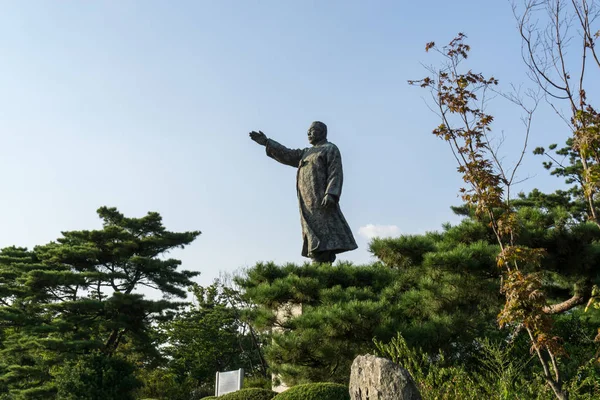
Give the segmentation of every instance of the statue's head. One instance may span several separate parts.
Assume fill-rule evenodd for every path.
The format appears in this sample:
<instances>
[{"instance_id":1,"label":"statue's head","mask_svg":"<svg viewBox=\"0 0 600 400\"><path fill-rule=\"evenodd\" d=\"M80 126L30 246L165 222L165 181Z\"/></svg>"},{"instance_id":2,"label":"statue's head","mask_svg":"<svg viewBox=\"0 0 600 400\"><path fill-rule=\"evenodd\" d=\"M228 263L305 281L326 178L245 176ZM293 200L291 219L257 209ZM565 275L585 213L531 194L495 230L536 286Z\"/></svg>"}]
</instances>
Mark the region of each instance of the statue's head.
<instances>
[{"instance_id":1,"label":"statue's head","mask_svg":"<svg viewBox=\"0 0 600 400\"><path fill-rule=\"evenodd\" d=\"M324 123L319 121L314 121L311 125L308 130L308 137L310 144L314 145L318 143L327 138L327 127Z\"/></svg>"}]
</instances>

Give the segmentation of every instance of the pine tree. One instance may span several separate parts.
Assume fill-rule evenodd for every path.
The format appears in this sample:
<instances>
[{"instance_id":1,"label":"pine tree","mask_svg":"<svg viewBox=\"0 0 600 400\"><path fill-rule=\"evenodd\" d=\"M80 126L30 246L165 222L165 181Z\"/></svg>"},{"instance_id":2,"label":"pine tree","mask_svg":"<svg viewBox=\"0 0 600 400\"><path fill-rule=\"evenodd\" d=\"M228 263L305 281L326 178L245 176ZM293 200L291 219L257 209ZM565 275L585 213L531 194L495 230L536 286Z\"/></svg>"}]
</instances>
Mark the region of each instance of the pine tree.
<instances>
[{"instance_id":1,"label":"pine tree","mask_svg":"<svg viewBox=\"0 0 600 400\"><path fill-rule=\"evenodd\" d=\"M2 340L0 354L0 389L14 398L52 398L56 391L54 377L66 361L76 359L82 355L99 354L110 357L117 353L120 345L129 342L146 352L150 347L149 327L152 323L165 318L185 304L171 298L185 298L185 288L198 273L179 269L181 261L163 257L172 249L185 247L201 233L196 231L178 233L165 230L159 213L149 213L143 218L128 218L113 208L102 207L97 211L104 224L101 230L64 232L57 241L35 248L31 251L13 247L0 251L0 319ZM145 287L159 291L164 298L151 301L138 291Z\"/></svg>"},{"instance_id":2,"label":"pine tree","mask_svg":"<svg viewBox=\"0 0 600 400\"><path fill-rule=\"evenodd\" d=\"M521 330L499 329L497 317L506 301L500 291L501 272L497 264L498 244L489 222L476 216L468 206L453 208L464 219L457 225L446 224L440 232L373 240L369 249L380 260L370 265L358 266L341 263L336 266L307 264L303 266L290 265L258 264L237 279L246 297L260 306L253 314L253 323L265 332L272 330L273 341L265 349L270 368L287 383L325 381L346 382L352 359L359 354L373 351L373 338L387 342L399 331L412 348L419 348L433 358L441 351L447 363L469 369L478 367L477 354L482 339L515 341L525 356L530 352ZM540 207L524 200L516 209L521 224L516 245L545 248L546 253L538 272L551 307L570 297L573 285L581 281L591 280L599 284L595 268L600 262L600 229L593 223L579 222L561 206ZM586 314L581 307L573 310L567 318L557 318L555 333L572 332L564 345L575 359L566 372L566 378L573 377L578 367L594 357L594 324L600 317L598 310L589 310ZM276 319L275 311L290 304L302 304L302 314L283 322ZM562 205L569 199L554 199Z\"/></svg>"},{"instance_id":3,"label":"pine tree","mask_svg":"<svg viewBox=\"0 0 600 400\"><path fill-rule=\"evenodd\" d=\"M270 368L288 384L324 381L347 383L351 363L356 355L373 351L373 338L387 341L401 331L414 344L435 355L442 348L456 355L491 326L500 306L500 299L493 273L483 282L477 281L474 273L493 263L490 249L481 244L452 254L456 262L449 268L424 267L422 257L435 247L434 235L423 237L404 237L404 244L410 243L412 253L403 253L391 243L377 242L376 247L393 258L403 259L401 268L378 262L371 265L359 266L343 263L334 266L308 264L300 266L290 264L280 267L271 263L259 264L247 271L246 276L237 279L247 298L261 306L253 313L254 324L264 331L272 330L272 341L265 349ZM276 319L276 312L291 304L302 305L302 315L284 320ZM471 258L470 266L475 272L461 267L459 260L467 256ZM467 281L470 286L462 288Z\"/></svg>"}]
</instances>

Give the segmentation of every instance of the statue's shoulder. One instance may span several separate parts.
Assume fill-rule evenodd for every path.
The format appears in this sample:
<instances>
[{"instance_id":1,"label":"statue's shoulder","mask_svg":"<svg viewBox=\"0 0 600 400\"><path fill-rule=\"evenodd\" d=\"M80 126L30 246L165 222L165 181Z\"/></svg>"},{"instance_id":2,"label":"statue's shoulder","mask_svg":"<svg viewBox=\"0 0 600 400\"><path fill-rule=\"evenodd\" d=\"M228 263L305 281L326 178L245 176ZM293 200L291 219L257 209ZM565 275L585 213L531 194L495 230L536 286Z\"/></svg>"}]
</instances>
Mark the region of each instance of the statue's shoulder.
<instances>
[{"instance_id":1,"label":"statue's shoulder","mask_svg":"<svg viewBox=\"0 0 600 400\"><path fill-rule=\"evenodd\" d=\"M324 144L323 147L329 151L339 152L339 150L337 146L333 143L332 142L328 142Z\"/></svg>"},{"instance_id":2,"label":"statue's shoulder","mask_svg":"<svg viewBox=\"0 0 600 400\"><path fill-rule=\"evenodd\" d=\"M326 143L319 144L316 146L311 147L313 148L309 148L307 154L320 153L320 154L333 153L339 153L339 151L338 147L334 144L330 142L324 142Z\"/></svg>"}]
</instances>

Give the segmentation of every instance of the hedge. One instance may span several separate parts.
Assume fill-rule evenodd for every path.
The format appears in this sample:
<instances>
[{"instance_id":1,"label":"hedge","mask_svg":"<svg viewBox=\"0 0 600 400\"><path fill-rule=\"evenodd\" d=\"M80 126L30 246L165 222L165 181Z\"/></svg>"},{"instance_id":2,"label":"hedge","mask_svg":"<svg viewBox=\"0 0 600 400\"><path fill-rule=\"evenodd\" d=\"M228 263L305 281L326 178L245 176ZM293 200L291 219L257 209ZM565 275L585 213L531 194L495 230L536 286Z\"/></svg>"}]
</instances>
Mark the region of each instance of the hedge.
<instances>
[{"instance_id":1,"label":"hedge","mask_svg":"<svg viewBox=\"0 0 600 400\"><path fill-rule=\"evenodd\" d=\"M350 400L349 391L348 387L343 385L331 383L313 383L309 384L297 385L279 394L272 399L274 400Z\"/></svg>"},{"instance_id":2,"label":"hedge","mask_svg":"<svg viewBox=\"0 0 600 400\"><path fill-rule=\"evenodd\" d=\"M214 396L206 397L200 400L270 400L274 398L277 393L267 389L255 388L246 388L248 389L243 389L216 397Z\"/></svg>"}]
</instances>

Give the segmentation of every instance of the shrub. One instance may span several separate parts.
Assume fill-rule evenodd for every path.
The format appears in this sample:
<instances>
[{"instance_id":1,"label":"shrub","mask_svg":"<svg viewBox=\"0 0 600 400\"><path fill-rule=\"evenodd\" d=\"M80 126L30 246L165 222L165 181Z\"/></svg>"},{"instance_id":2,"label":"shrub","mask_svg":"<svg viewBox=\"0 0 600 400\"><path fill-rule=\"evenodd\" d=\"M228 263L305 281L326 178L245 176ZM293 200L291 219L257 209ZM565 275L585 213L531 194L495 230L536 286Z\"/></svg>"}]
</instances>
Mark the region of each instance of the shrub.
<instances>
[{"instance_id":1,"label":"shrub","mask_svg":"<svg viewBox=\"0 0 600 400\"><path fill-rule=\"evenodd\" d=\"M309 384L297 385L277 395L273 400L348 400L350 399L348 387L340 384L330 383L311 383Z\"/></svg>"},{"instance_id":2,"label":"shrub","mask_svg":"<svg viewBox=\"0 0 600 400\"><path fill-rule=\"evenodd\" d=\"M201 400L210 400L214 399L223 400L270 400L274 398L277 393L267 389L255 388L246 388L241 390L216 397L207 397Z\"/></svg>"},{"instance_id":3,"label":"shrub","mask_svg":"<svg viewBox=\"0 0 600 400\"><path fill-rule=\"evenodd\" d=\"M207 384L200 386L198 381L192 377L188 376L187 377L179 376L175 371L165 368L141 368L136 372L136 376L142 381L143 385L136 393L136 399L153 399L184 400L199 400L212 395L214 392L214 382Z\"/></svg>"},{"instance_id":4,"label":"shrub","mask_svg":"<svg viewBox=\"0 0 600 400\"><path fill-rule=\"evenodd\" d=\"M266 389L270 390L273 384L272 380L270 378L266 378L261 376L251 376L253 377L244 378L244 382L243 384L244 388L259 388Z\"/></svg>"},{"instance_id":5,"label":"shrub","mask_svg":"<svg viewBox=\"0 0 600 400\"><path fill-rule=\"evenodd\" d=\"M74 362L68 363L58 372L56 380L57 388L57 399L65 400L134 400L134 391L142 385L134 375L134 367L129 361L116 357L110 357L100 354L84 356Z\"/></svg>"}]
</instances>

